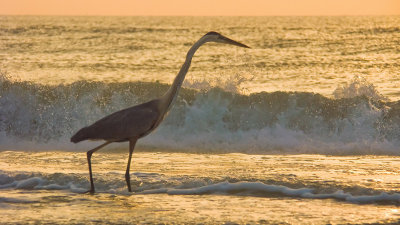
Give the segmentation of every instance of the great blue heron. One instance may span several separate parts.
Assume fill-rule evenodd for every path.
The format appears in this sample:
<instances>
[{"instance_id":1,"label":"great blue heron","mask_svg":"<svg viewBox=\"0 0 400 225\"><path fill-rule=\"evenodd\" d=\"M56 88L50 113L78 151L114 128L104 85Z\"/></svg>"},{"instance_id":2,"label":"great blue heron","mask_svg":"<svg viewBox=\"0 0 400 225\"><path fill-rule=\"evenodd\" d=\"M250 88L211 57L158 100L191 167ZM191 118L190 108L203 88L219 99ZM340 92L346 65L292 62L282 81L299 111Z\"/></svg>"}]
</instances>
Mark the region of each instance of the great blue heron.
<instances>
[{"instance_id":1,"label":"great blue heron","mask_svg":"<svg viewBox=\"0 0 400 225\"><path fill-rule=\"evenodd\" d=\"M198 48L206 42L214 42L230 44L242 47L249 48L248 46L228 38L216 32L209 32L199 39L189 50L187 54L186 59L169 90L161 97L142 104L118 111L99 120L93 124L79 130L76 134L71 137L71 142L77 143L84 140L103 140L106 142L87 152L87 157L89 169L91 188L88 192L93 193L95 192L91 166L91 158L92 154L101 148L113 142L122 142L129 141L129 155L125 177L129 192L131 192L130 177L130 173L129 175L132 154L137 140L147 135L152 131L160 124L171 107L177 95L190 66L192 58Z\"/></svg>"}]
</instances>

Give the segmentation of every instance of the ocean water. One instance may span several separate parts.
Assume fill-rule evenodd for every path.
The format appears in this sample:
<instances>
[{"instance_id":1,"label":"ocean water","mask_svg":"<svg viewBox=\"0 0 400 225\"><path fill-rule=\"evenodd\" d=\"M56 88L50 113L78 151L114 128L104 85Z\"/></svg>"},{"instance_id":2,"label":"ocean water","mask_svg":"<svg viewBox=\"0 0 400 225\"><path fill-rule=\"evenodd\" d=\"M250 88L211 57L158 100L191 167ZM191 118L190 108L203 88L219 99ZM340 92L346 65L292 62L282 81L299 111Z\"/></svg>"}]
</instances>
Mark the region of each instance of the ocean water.
<instances>
[{"instance_id":1,"label":"ocean water","mask_svg":"<svg viewBox=\"0 0 400 225\"><path fill-rule=\"evenodd\" d=\"M345 224L397 223L399 219L400 115L400 16L373 17L80 17L0 16L0 209L1 224L43 223L58 224L194 223ZM81 194L89 188L86 152L101 142L70 143L69 139L77 130L115 111L156 98L166 91L184 61L187 49L203 35L212 29L252 47L247 49L212 43L202 46L196 53L182 89L170 113L157 130L139 141L134 156L131 176L134 193L128 193L123 175L127 159L127 143L112 144L92 156L97 195Z\"/></svg>"}]
</instances>

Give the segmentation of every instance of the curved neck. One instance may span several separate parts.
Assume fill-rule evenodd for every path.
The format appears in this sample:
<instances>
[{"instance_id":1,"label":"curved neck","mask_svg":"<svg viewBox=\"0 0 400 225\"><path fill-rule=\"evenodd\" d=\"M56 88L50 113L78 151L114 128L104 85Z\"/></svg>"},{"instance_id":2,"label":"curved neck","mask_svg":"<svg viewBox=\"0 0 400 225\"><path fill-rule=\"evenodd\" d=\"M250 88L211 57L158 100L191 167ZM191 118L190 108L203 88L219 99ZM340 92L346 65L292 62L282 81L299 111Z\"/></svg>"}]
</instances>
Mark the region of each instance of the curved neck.
<instances>
[{"instance_id":1,"label":"curved neck","mask_svg":"<svg viewBox=\"0 0 400 225\"><path fill-rule=\"evenodd\" d=\"M202 38L196 42L189 50L186 56L186 59L179 72L175 78L172 85L169 89L161 98L164 104L161 104L166 107L162 110L168 111L172 105L173 102L176 98L184 80L187 73L189 69L191 62L193 56L199 47L203 44L207 42L207 39L203 38Z\"/></svg>"}]
</instances>

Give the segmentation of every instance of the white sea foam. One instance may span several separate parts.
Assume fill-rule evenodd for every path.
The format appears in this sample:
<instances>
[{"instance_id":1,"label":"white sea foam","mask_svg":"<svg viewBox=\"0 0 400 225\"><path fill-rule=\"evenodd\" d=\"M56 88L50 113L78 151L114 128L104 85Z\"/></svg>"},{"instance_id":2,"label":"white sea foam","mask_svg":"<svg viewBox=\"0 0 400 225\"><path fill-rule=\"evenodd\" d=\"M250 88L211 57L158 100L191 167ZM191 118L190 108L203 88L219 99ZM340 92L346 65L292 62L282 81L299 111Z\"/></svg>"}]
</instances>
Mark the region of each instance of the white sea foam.
<instances>
[{"instance_id":1,"label":"white sea foam","mask_svg":"<svg viewBox=\"0 0 400 225\"><path fill-rule=\"evenodd\" d=\"M225 181L221 182L216 181L210 183L210 179L204 180L200 180L196 179L192 180L184 178L180 179L164 177L162 180L158 179L161 174L149 173L138 173L134 174L142 184L136 188L135 195L148 194L190 195L209 195L213 194L232 195L239 195L265 197L277 195L281 196L314 199L332 199L354 203L361 204L375 203L380 202L388 204L400 204L400 194L383 192L375 195L355 195L339 190L330 193L312 188L293 188L281 185L276 185L266 184L262 182L255 182L241 181L233 183ZM0 179L0 189L46 190L65 190L77 193L84 193L88 187L88 181L82 181L81 175L67 175L57 174L49 175L44 174L20 179L20 177L26 177L26 173L13 176L1 174ZM121 194L125 195L130 193L126 191L125 182L105 179L101 179L96 182L96 189L104 193ZM11 202L29 202L17 199L0 198L0 202L10 203Z\"/></svg>"},{"instance_id":2,"label":"white sea foam","mask_svg":"<svg viewBox=\"0 0 400 225\"><path fill-rule=\"evenodd\" d=\"M39 176L34 176L26 178L18 178L21 177L26 177L26 174L22 174L14 176L15 177L8 176L4 174L0 174L0 189L11 189L34 190L69 190L73 192L81 193L85 191L85 189L77 187L81 185L79 179L75 179L75 183L78 183L78 185L71 181L65 184L61 184L53 183L58 181L50 181L44 177L47 175ZM62 176L61 180L68 179L68 176ZM64 183L66 182L61 182Z\"/></svg>"}]
</instances>

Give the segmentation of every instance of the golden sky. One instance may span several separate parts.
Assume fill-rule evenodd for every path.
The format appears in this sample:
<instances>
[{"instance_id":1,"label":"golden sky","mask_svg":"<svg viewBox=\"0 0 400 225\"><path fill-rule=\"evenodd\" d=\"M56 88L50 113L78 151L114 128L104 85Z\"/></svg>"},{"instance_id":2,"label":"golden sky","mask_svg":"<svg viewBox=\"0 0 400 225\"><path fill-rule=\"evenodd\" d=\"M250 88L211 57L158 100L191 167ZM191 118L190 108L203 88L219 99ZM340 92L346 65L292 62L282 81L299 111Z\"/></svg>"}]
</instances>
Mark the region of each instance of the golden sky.
<instances>
[{"instance_id":1,"label":"golden sky","mask_svg":"<svg viewBox=\"0 0 400 225\"><path fill-rule=\"evenodd\" d=\"M257 16L280 15L400 15L400 0L0 0L0 14L5 15L87 15L172 15L179 16L183 15L188 16Z\"/></svg>"}]
</instances>

